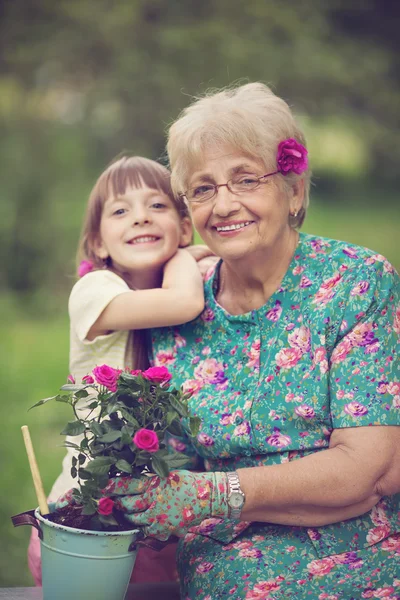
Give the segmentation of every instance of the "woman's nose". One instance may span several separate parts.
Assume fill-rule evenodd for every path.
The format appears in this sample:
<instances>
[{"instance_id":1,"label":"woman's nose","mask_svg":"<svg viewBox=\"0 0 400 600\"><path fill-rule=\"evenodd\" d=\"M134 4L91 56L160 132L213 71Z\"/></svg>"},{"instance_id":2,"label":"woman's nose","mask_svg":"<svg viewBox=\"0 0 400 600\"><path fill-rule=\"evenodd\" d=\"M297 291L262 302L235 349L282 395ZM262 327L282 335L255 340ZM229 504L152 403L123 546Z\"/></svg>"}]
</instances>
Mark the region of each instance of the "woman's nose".
<instances>
[{"instance_id":1,"label":"woman's nose","mask_svg":"<svg viewBox=\"0 0 400 600\"><path fill-rule=\"evenodd\" d=\"M232 193L227 186L222 186L218 188L217 196L214 199L214 203L213 210L214 214L218 214L220 216L228 216L229 214L237 212L240 208L239 203L238 196Z\"/></svg>"}]
</instances>

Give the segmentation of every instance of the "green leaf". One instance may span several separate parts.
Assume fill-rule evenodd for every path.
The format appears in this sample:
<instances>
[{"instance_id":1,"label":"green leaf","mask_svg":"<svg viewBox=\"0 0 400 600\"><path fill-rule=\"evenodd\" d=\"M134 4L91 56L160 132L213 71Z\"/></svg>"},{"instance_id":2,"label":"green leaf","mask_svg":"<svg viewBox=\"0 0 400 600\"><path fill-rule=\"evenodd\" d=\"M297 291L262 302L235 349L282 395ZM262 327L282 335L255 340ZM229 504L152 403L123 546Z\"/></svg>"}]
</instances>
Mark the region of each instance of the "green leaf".
<instances>
[{"instance_id":1,"label":"green leaf","mask_svg":"<svg viewBox=\"0 0 400 600\"><path fill-rule=\"evenodd\" d=\"M110 457L105 457L101 456L95 458L89 462L86 466L86 470L90 473L95 474L100 474L100 475L108 473L111 466L116 462L114 458Z\"/></svg>"},{"instance_id":2,"label":"green leaf","mask_svg":"<svg viewBox=\"0 0 400 600\"><path fill-rule=\"evenodd\" d=\"M57 394L56 396L49 397L41 400L39 401L28 409L28 411L34 408L42 405L53 399L57 398Z\"/></svg>"},{"instance_id":3,"label":"green leaf","mask_svg":"<svg viewBox=\"0 0 400 600\"><path fill-rule=\"evenodd\" d=\"M187 455L181 454L183 453L174 452L164 457L164 459L168 466L170 470L177 469L187 465L190 460L190 459Z\"/></svg>"},{"instance_id":4,"label":"green leaf","mask_svg":"<svg viewBox=\"0 0 400 600\"><path fill-rule=\"evenodd\" d=\"M130 464L125 460L123 459L121 459L117 461L115 465L118 470L128 473L132 473L132 468Z\"/></svg>"},{"instance_id":5,"label":"green leaf","mask_svg":"<svg viewBox=\"0 0 400 600\"><path fill-rule=\"evenodd\" d=\"M126 384L126 387L133 391L138 391L142 389L143 385L143 378L140 376L136 376L129 374L131 373L124 372L120 374L119 381L119 385L124 384Z\"/></svg>"},{"instance_id":6,"label":"green leaf","mask_svg":"<svg viewBox=\"0 0 400 600\"><path fill-rule=\"evenodd\" d=\"M198 435L200 428L201 423L201 419L198 417L190 417L188 423L189 429L191 436L195 437Z\"/></svg>"},{"instance_id":7,"label":"green leaf","mask_svg":"<svg viewBox=\"0 0 400 600\"><path fill-rule=\"evenodd\" d=\"M97 439L98 442L103 443L111 443L121 438L121 435L122 437L121 431L114 430L112 430Z\"/></svg>"},{"instance_id":8,"label":"green leaf","mask_svg":"<svg viewBox=\"0 0 400 600\"><path fill-rule=\"evenodd\" d=\"M56 402L66 403L70 403L71 401L71 397L66 395L57 395L55 399L56 399Z\"/></svg>"},{"instance_id":9,"label":"green leaf","mask_svg":"<svg viewBox=\"0 0 400 600\"><path fill-rule=\"evenodd\" d=\"M83 515L91 515L96 513L97 509L97 504L92 500L88 500L90 501L85 501L82 512Z\"/></svg>"},{"instance_id":10,"label":"green leaf","mask_svg":"<svg viewBox=\"0 0 400 600\"><path fill-rule=\"evenodd\" d=\"M80 421L72 421L67 423L66 427L62 430L61 435L67 435L74 436L82 434L85 430L85 424Z\"/></svg>"},{"instance_id":11,"label":"green leaf","mask_svg":"<svg viewBox=\"0 0 400 600\"><path fill-rule=\"evenodd\" d=\"M82 468L81 467L78 471L78 475L80 479L85 480L92 479L92 474L87 471L86 469Z\"/></svg>"},{"instance_id":12,"label":"green leaf","mask_svg":"<svg viewBox=\"0 0 400 600\"><path fill-rule=\"evenodd\" d=\"M183 430L180 421L176 419L168 426L167 431L170 433L175 436L182 436L183 432Z\"/></svg>"},{"instance_id":13,"label":"green leaf","mask_svg":"<svg viewBox=\"0 0 400 600\"><path fill-rule=\"evenodd\" d=\"M90 422L89 428L92 433L97 436L100 437L104 434L104 430L101 424L93 420L93 421Z\"/></svg>"},{"instance_id":14,"label":"green leaf","mask_svg":"<svg viewBox=\"0 0 400 600\"><path fill-rule=\"evenodd\" d=\"M169 467L167 463L164 459L159 457L156 454L152 456L151 461L152 466L156 474L163 478L167 477L169 474Z\"/></svg>"},{"instance_id":15,"label":"green leaf","mask_svg":"<svg viewBox=\"0 0 400 600\"><path fill-rule=\"evenodd\" d=\"M86 389L81 389L83 390L80 390L75 393L75 397L80 399L85 398L89 396L89 394Z\"/></svg>"},{"instance_id":16,"label":"green leaf","mask_svg":"<svg viewBox=\"0 0 400 600\"><path fill-rule=\"evenodd\" d=\"M85 384L81 385L77 384L65 384L59 389L65 391L73 392L75 393L85 389L87 387Z\"/></svg>"},{"instance_id":17,"label":"green leaf","mask_svg":"<svg viewBox=\"0 0 400 600\"><path fill-rule=\"evenodd\" d=\"M119 410L124 419L139 429L140 427L140 425L136 418L132 415L131 415L129 411L124 408L120 407Z\"/></svg>"},{"instance_id":18,"label":"green leaf","mask_svg":"<svg viewBox=\"0 0 400 600\"><path fill-rule=\"evenodd\" d=\"M77 449L75 450L80 450L80 446L67 440L62 445L63 447Z\"/></svg>"},{"instance_id":19,"label":"green leaf","mask_svg":"<svg viewBox=\"0 0 400 600\"><path fill-rule=\"evenodd\" d=\"M187 406L171 394L170 399L170 403L172 407L176 410L181 417L187 417L189 414Z\"/></svg>"},{"instance_id":20,"label":"green leaf","mask_svg":"<svg viewBox=\"0 0 400 600\"><path fill-rule=\"evenodd\" d=\"M98 514L98 517L102 524L106 526L118 526L118 523L115 518L112 514L108 515L104 515Z\"/></svg>"},{"instance_id":21,"label":"green leaf","mask_svg":"<svg viewBox=\"0 0 400 600\"><path fill-rule=\"evenodd\" d=\"M78 457L74 456L72 458L72 466L75 467L77 463L77 458Z\"/></svg>"},{"instance_id":22,"label":"green leaf","mask_svg":"<svg viewBox=\"0 0 400 600\"><path fill-rule=\"evenodd\" d=\"M84 454L80 453L78 456L78 459L79 465L85 464L84 463L86 459L86 456Z\"/></svg>"},{"instance_id":23,"label":"green leaf","mask_svg":"<svg viewBox=\"0 0 400 600\"><path fill-rule=\"evenodd\" d=\"M84 408L87 408L91 410L93 410L97 408L99 404L98 401L94 401L92 402L86 407Z\"/></svg>"},{"instance_id":24,"label":"green leaf","mask_svg":"<svg viewBox=\"0 0 400 600\"><path fill-rule=\"evenodd\" d=\"M75 466L73 466L70 471L71 475L72 478L76 478L77 476L77 470Z\"/></svg>"},{"instance_id":25,"label":"green leaf","mask_svg":"<svg viewBox=\"0 0 400 600\"><path fill-rule=\"evenodd\" d=\"M124 445L128 445L130 444L132 440L132 436L129 432L120 430L122 434L121 439L121 443Z\"/></svg>"}]
</instances>

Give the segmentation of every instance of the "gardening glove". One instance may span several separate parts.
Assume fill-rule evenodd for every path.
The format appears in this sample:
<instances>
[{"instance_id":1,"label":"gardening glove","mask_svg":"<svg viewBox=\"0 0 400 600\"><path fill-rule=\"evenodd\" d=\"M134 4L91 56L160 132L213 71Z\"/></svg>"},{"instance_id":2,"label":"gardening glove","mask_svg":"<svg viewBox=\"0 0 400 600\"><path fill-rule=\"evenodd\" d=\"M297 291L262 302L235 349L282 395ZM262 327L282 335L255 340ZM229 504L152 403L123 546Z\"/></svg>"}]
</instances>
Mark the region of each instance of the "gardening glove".
<instances>
[{"instance_id":1,"label":"gardening glove","mask_svg":"<svg viewBox=\"0 0 400 600\"><path fill-rule=\"evenodd\" d=\"M144 535L164 541L174 535L180 537L184 536L190 528L211 517L228 518L229 510L227 501L228 493L228 483L226 473L220 472L198 473L184 470L172 471L166 479L158 476L142 477L138 479L127 477L120 477L112 479L103 491L104 495L110 497L114 500L116 508L125 513L125 518L135 525L141 527Z\"/></svg>"},{"instance_id":2,"label":"gardening glove","mask_svg":"<svg viewBox=\"0 0 400 600\"><path fill-rule=\"evenodd\" d=\"M55 511L65 507L66 506L75 504L75 501L73 497L74 488L71 488L59 497L55 503L54 507Z\"/></svg>"}]
</instances>

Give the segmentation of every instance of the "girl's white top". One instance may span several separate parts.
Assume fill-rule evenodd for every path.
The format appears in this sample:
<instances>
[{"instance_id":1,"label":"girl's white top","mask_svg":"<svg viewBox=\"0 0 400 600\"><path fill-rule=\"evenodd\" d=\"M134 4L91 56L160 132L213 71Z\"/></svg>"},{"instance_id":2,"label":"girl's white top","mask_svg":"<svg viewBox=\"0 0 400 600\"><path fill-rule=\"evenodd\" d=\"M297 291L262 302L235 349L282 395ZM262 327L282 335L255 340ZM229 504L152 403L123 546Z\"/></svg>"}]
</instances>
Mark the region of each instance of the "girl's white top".
<instances>
[{"instance_id":1,"label":"girl's white top","mask_svg":"<svg viewBox=\"0 0 400 600\"><path fill-rule=\"evenodd\" d=\"M76 383L80 383L84 376L91 373L94 367L106 364L112 367L122 369L127 366L131 366L131 353L127 349L130 331L115 331L108 334L99 336L91 341L86 339L88 332L108 304L117 296L130 290L126 282L113 272L106 270L100 270L91 272L82 277L74 286L71 292L69 300L70 332L70 358L69 367L70 373L75 379ZM69 448L63 462L62 472L54 484L49 496L49 501L54 501L69 489L77 485L77 480L71 477L70 472L74 450ZM80 444L81 436L66 437L69 441Z\"/></svg>"}]
</instances>

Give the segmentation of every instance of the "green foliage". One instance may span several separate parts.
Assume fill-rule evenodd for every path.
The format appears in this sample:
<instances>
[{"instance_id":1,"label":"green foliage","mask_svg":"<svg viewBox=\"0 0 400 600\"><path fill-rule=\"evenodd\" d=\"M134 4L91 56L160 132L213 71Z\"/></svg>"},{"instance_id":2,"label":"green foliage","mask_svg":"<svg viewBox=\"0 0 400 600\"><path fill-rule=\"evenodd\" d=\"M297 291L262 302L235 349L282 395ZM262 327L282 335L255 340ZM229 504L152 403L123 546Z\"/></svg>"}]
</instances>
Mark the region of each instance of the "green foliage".
<instances>
[{"instance_id":1,"label":"green foliage","mask_svg":"<svg viewBox=\"0 0 400 600\"><path fill-rule=\"evenodd\" d=\"M62 435L81 436L75 443L68 440L64 444L79 453L72 458L71 476L79 481L74 494L75 500L83 506L83 514L94 515L104 527L113 526L117 523L112 516L99 513L98 502L103 495L102 491L110 478L127 475L138 478L145 474L155 473L161 477L167 477L171 469L182 467L187 461L187 456L177 452L169 453L165 436L181 429L180 420L185 417L191 435L197 435L199 428L199 419L189 415L187 404L189 396L176 389L169 389L168 382L171 376L165 368L158 369L163 379L154 379L151 369L133 374L127 371L122 372L104 365L98 369L107 369L107 375L114 378L116 386L96 375L98 383L66 384L61 387L62 394L38 401L32 408L39 407L52 400L69 404L76 419L68 422L61 432ZM138 433L150 436L150 441L140 441L135 437Z\"/></svg>"},{"instance_id":2,"label":"green foliage","mask_svg":"<svg viewBox=\"0 0 400 600\"><path fill-rule=\"evenodd\" d=\"M396 127L400 97L400 77L397 26L400 4L381 0L351 3L343 1L305 0L295 3L288 0L226 0L194 2L150 0L111 3L106 0L92 0L26 3L22 0L12 0L1 5L0 26L2 73L0 77L0 177L3 183L0 222L0 252L14 259L3 264L2 284L24 300L39 290L48 290L44 311L57 300L57 294L70 286L76 246L85 203L95 180L112 158L124 150L165 161L165 128L192 99L211 87L225 86L239 80L266 81L301 114L310 147L311 164L320 193L340 182L354 181L363 192L389 204L387 190L396 190L392 199L397 200L396 180L400 155L400 130Z\"/></svg>"}]
</instances>

